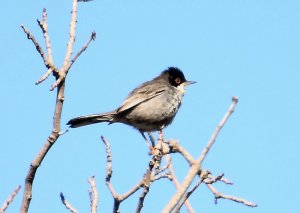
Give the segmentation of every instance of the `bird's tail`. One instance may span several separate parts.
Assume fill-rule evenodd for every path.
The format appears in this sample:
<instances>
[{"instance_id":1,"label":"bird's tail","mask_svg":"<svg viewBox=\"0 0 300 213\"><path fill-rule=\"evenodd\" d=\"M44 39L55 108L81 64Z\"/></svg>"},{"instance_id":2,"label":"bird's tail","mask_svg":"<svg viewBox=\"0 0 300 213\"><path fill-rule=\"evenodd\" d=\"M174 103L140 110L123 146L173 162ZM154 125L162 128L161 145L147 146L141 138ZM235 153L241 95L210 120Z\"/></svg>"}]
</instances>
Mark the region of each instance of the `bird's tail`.
<instances>
[{"instance_id":1,"label":"bird's tail","mask_svg":"<svg viewBox=\"0 0 300 213\"><path fill-rule=\"evenodd\" d=\"M79 127L93 124L103 122L113 122L114 115L117 114L114 112L110 112L106 113L100 114L95 114L84 116L77 117L72 119L68 121L67 125L70 125L71 128L75 128Z\"/></svg>"}]
</instances>

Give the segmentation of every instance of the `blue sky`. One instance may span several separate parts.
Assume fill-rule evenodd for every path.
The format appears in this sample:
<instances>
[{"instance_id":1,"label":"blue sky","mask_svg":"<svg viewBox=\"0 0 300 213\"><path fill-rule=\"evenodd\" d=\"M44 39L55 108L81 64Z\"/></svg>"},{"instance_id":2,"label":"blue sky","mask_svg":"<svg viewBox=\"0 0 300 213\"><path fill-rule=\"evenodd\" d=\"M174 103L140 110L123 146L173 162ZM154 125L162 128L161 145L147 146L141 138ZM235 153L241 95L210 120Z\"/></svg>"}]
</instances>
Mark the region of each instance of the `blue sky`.
<instances>
[{"instance_id":1,"label":"blue sky","mask_svg":"<svg viewBox=\"0 0 300 213\"><path fill-rule=\"evenodd\" d=\"M121 1L95 0L89 3L79 4L76 40L74 52L78 51L93 31L97 31L97 39L75 63L68 76L62 120L63 125L71 118L80 115L108 111L116 108L133 88L144 81L152 79L168 66L177 66L183 70L187 79L199 82L189 87L182 106L173 124L165 130L165 137L178 139L193 156L198 156L231 102L231 96L238 96L240 100L233 115L222 131L203 165L215 175L223 173L236 184L232 186L215 185L221 192L245 198L257 203L259 207L253 209L229 201L221 200L215 206L213 196L204 185L192 196L191 202L196 212L249 212L253 213L272 212L297 212L299 195L299 132L300 26L300 2L295 0L277 1L264 0L190 1L171 0L161 1ZM35 19L41 18L42 9L47 7L49 30L56 66L62 64L68 37L71 1L30 1L3 1L0 10L1 44L1 115L0 198L1 204L17 185L23 185L29 165L51 131L55 92L48 91L53 81L52 76L38 87L33 83L46 71L39 55L19 26L23 23L44 46L43 38ZM105 185L105 151L99 135L103 135L111 142L113 157L113 183L118 193L124 193L142 177L148 162L147 148L138 132L127 126L120 124L109 125L100 124L78 129L73 129L59 139L44 160L36 175L30 212L67 212L60 202L59 193L63 192L68 200L81 212L89 212L88 178L95 174L100 197L99 209L103 212L111 212L112 199ZM145 203L144 212L159 212L174 192L174 187L170 182L164 180L153 185ZM177 155L173 161L181 181L187 169L186 163ZM134 212L139 194L122 204L121 212ZM17 212L20 206L22 194L21 192L6 212Z\"/></svg>"}]
</instances>

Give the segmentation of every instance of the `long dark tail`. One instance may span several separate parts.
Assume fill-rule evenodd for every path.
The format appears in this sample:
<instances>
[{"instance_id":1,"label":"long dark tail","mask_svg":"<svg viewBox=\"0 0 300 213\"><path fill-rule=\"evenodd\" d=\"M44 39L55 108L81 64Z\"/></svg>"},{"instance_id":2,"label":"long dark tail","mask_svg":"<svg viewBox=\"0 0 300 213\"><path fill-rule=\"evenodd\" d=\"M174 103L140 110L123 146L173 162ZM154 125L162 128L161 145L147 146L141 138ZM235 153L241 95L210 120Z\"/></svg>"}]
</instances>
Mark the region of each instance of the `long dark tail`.
<instances>
[{"instance_id":1,"label":"long dark tail","mask_svg":"<svg viewBox=\"0 0 300 213\"><path fill-rule=\"evenodd\" d=\"M79 127L93 124L103 122L113 122L113 119L116 113L114 112L110 112L101 114L96 114L90 115L77 117L72 119L68 121L67 125L70 125L71 128L75 128Z\"/></svg>"}]
</instances>

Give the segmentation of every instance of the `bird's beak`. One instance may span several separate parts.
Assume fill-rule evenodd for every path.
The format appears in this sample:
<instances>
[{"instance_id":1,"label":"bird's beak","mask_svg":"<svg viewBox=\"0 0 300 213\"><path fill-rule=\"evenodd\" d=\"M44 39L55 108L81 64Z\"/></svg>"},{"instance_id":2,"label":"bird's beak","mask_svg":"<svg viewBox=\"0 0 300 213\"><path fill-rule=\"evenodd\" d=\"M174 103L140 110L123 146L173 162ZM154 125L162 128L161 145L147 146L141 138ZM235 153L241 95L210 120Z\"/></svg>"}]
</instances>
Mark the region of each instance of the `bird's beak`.
<instances>
[{"instance_id":1,"label":"bird's beak","mask_svg":"<svg viewBox=\"0 0 300 213\"><path fill-rule=\"evenodd\" d=\"M195 84L197 82L195 81L187 81L183 83L185 88L187 86L188 86L192 84Z\"/></svg>"}]
</instances>

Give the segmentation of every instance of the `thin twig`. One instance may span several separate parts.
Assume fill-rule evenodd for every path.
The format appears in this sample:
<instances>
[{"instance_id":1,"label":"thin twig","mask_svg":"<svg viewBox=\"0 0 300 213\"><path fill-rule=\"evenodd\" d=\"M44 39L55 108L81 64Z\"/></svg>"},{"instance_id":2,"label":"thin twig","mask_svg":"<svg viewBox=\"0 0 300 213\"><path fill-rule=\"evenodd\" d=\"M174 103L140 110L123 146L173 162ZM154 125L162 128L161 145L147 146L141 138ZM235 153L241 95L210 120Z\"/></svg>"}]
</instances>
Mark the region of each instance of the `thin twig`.
<instances>
[{"instance_id":1,"label":"thin twig","mask_svg":"<svg viewBox=\"0 0 300 213\"><path fill-rule=\"evenodd\" d=\"M161 179L166 178L170 180L171 182L173 178L173 177L170 172L165 173L156 175L151 179L153 182Z\"/></svg>"},{"instance_id":2,"label":"thin twig","mask_svg":"<svg viewBox=\"0 0 300 213\"><path fill-rule=\"evenodd\" d=\"M42 58L46 66L49 64L48 58L47 57L42 48L31 32L26 28L22 25L21 26L21 27L26 35L27 35L27 38L32 41L36 48L36 49Z\"/></svg>"},{"instance_id":3,"label":"thin twig","mask_svg":"<svg viewBox=\"0 0 300 213\"><path fill-rule=\"evenodd\" d=\"M55 142L56 142L60 135L60 129L61 129L60 125L62 109L64 101L64 93L65 85L63 80L62 83L57 86L57 90L56 101L53 119L53 128L51 133L42 148L36 156L32 162L26 177L25 182L25 186L23 198L20 211L22 213L27 213L29 208L30 202L32 198L32 187L34 178L38 168L41 164L44 158ZM42 51L40 47L36 41L33 36L32 36L26 31L24 27L22 27L27 36L32 40L43 59L46 66L49 66L49 62ZM70 29L75 35L75 31L76 17L77 12L73 10L72 14L71 25L70 23L72 29ZM76 0L73 0L73 9L76 10L77 2ZM73 46L73 41L68 46L68 51L72 50ZM46 14L43 10L43 19ZM66 69L64 66L62 70ZM48 53L49 55L49 48Z\"/></svg>"},{"instance_id":4,"label":"thin twig","mask_svg":"<svg viewBox=\"0 0 300 213\"><path fill-rule=\"evenodd\" d=\"M67 48L64 60L64 67L67 67L73 51L73 45L75 41L75 34L77 19L77 0L72 0L73 4L72 5L71 17L69 35L70 36L69 39L67 46Z\"/></svg>"},{"instance_id":5,"label":"thin twig","mask_svg":"<svg viewBox=\"0 0 300 213\"><path fill-rule=\"evenodd\" d=\"M114 203L113 210L114 213L119 212L119 207L122 201L126 200L126 199L140 189L144 184L144 178L142 179L133 187L127 192L122 195L117 194L111 182L110 182L112 175L112 156L110 148L110 145L108 141L105 137L101 136L101 139L104 144L106 148L106 156L107 160L106 167L106 184L110 192L114 199Z\"/></svg>"},{"instance_id":6,"label":"thin twig","mask_svg":"<svg viewBox=\"0 0 300 213\"><path fill-rule=\"evenodd\" d=\"M215 197L215 202L217 205L217 200L221 198L224 199L230 200L238 203L241 203L247 206L252 207L257 207L257 204L251 202L241 198L233 197L235 196L225 195L221 193L215 188L210 184L206 184L206 185L214 195Z\"/></svg>"},{"instance_id":7,"label":"thin twig","mask_svg":"<svg viewBox=\"0 0 300 213\"><path fill-rule=\"evenodd\" d=\"M176 188L176 189L180 188L180 184L176 176L175 170L172 164L172 160L171 155L170 156L169 154L165 156L165 158L169 166L169 170L171 174L172 178L172 181ZM186 208L189 213L193 213L195 212L188 199L186 199L184 203L184 204Z\"/></svg>"},{"instance_id":8,"label":"thin twig","mask_svg":"<svg viewBox=\"0 0 300 213\"><path fill-rule=\"evenodd\" d=\"M210 173L205 177L203 177L203 181L207 184L212 184L218 181L222 181L224 183L228 185L233 185L233 182L225 178L224 177L224 173L221 174L215 177Z\"/></svg>"},{"instance_id":9,"label":"thin twig","mask_svg":"<svg viewBox=\"0 0 300 213\"><path fill-rule=\"evenodd\" d=\"M98 193L95 181L95 177L93 175L92 177L88 179L89 185L90 183L91 189L89 191L91 206L91 212L93 213L97 213L98 197Z\"/></svg>"},{"instance_id":10,"label":"thin twig","mask_svg":"<svg viewBox=\"0 0 300 213\"><path fill-rule=\"evenodd\" d=\"M138 207L137 205L136 213L140 213L143 207L144 202L145 198L149 191L149 186L144 185L144 189L142 193L139 198Z\"/></svg>"},{"instance_id":11,"label":"thin twig","mask_svg":"<svg viewBox=\"0 0 300 213\"><path fill-rule=\"evenodd\" d=\"M53 60L52 50L50 38L48 31L47 13L46 8L45 7L43 10L42 21L43 22L38 21L40 27L42 28L43 34L45 41L47 52L49 63L52 64L54 63Z\"/></svg>"},{"instance_id":12,"label":"thin twig","mask_svg":"<svg viewBox=\"0 0 300 213\"><path fill-rule=\"evenodd\" d=\"M65 82L64 81L69 69L70 69L70 63L69 63L71 56L73 52L73 47L75 40L75 34L77 19L77 0L72 0L73 4L72 3L71 17L69 35L70 36L69 39L63 65L64 69L60 71L58 76L56 77L56 81L52 84L50 90L52 91L61 84Z\"/></svg>"},{"instance_id":13,"label":"thin twig","mask_svg":"<svg viewBox=\"0 0 300 213\"><path fill-rule=\"evenodd\" d=\"M221 180L224 176L224 173L221 174L215 177L210 174L208 174L206 178L203 179L203 181L207 184L212 184L216 182Z\"/></svg>"},{"instance_id":14,"label":"thin twig","mask_svg":"<svg viewBox=\"0 0 300 213\"><path fill-rule=\"evenodd\" d=\"M178 141L172 140L171 140L167 142L169 146L170 150L170 153L180 153L186 160L189 164L190 166L195 163L195 159L191 156L189 152L180 145Z\"/></svg>"},{"instance_id":15,"label":"thin twig","mask_svg":"<svg viewBox=\"0 0 300 213\"><path fill-rule=\"evenodd\" d=\"M232 96L232 102L227 112L221 121L216 128L207 145L204 149L201 154L197 160L200 165L201 165L203 161L207 155L210 149L213 145L219 133L223 127L226 123L229 118L234 111L234 109L236 105L238 102L238 98L234 96L233 98Z\"/></svg>"},{"instance_id":16,"label":"thin twig","mask_svg":"<svg viewBox=\"0 0 300 213\"><path fill-rule=\"evenodd\" d=\"M70 38L67 46L67 50L64 62L64 66L63 70L58 73L60 75L57 75L56 80L51 86L50 90L52 91L53 90L60 84L64 81L67 74L69 70L73 64L77 59L88 47L91 41L94 41L96 37L96 33L95 31L91 34L90 38L77 54L76 54L74 58L70 61L70 58L73 52L73 45L75 41L75 35L76 19L77 9L76 11L76 6L73 5L72 12L70 28Z\"/></svg>"},{"instance_id":17,"label":"thin twig","mask_svg":"<svg viewBox=\"0 0 300 213\"><path fill-rule=\"evenodd\" d=\"M142 187L143 187L144 183L144 181L142 178L139 182L138 180L138 183L133 186L135 187L133 187L128 191L122 195L119 195L119 200L122 201L126 199L137 191Z\"/></svg>"},{"instance_id":18,"label":"thin twig","mask_svg":"<svg viewBox=\"0 0 300 213\"><path fill-rule=\"evenodd\" d=\"M112 156L110 148L110 145L108 141L104 136L101 136L101 139L104 144L106 148L106 156L107 160L106 173L106 181L110 181L110 180L112 176Z\"/></svg>"},{"instance_id":19,"label":"thin twig","mask_svg":"<svg viewBox=\"0 0 300 213\"><path fill-rule=\"evenodd\" d=\"M78 212L65 198L62 192L61 191L60 196L61 200L64 206L69 210L70 210L71 213L78 213Z\"/></svg>"},{"instance_id":20,"label":"thin twig","mask_svg":"<svg viewBox=\"0 0 300 213\"><path fill-rule=\"evenodd\" d=\"M35 38L30 32L31 31L27 30L22 24L21 26L23 30L27 35L28 39L32 40L32 41L36 47L37 50L40 54L44 61L45 66L47 67L47 71L45 73L40 79L36 81L36 84L39 84L45 80L52 72L57 74L58 73L58 69L54 66L52 53L52 49L50 39L48 32L47 15L46 9L44 7L43 11L43 15L42 13L43 18L42 21L38 20L37 19L38 24L42 30L45 41L47 52L47 57L46 55L39 44Z\"/></svg>"},{"instance_id":21,"label":"thin twig","mask_svg":"<svg viewBox=\"0 0 300 213\"><path fill-rule=\"evenodd\" d=\"M114 199L113 213L117 213L119 211L119 207L121 202L119 198L119 196L116 192L111 182L110 182L112 175L112 156L110 148L110 145L108 141L104 136L101 136L101 139L105 146L106 150L106 156L107 160L106 167L106 184L108 188Z\"/></svg>"},{"instance_id":22,"label":"thin twig","mask_svg":"<svg viewBox=\"0 0 300 213\"><path fill-rule=\"evenodd\" d=\"M21 188L21 186L19 186L14 189L14 190L6 200L3 204L1 208L0 209L0 213L5 212L11 202L13 202L14 197L16 196Z\"/></svg>"},{"instance_id":23,"label":"thin twig","mask_svg":"<svg viewBox=\"0 0 300 213\"><path fill-rule=\"evenodd\" d=\"M54 70L56 70L56 68L54 67L50 67L39 80L37 80L35 84L37 85L41 83L47 79Z\"/></svg>"},{"instance_id":24,"label":"thin twig","mask_svg":"<svg viewBox=\"0 0 300 213\"><path fill-rule=\"evenodd\" d=\"M175 207L180 201L190 186L195 176L201 171L201 167L202 163L210 149L214 143L220 131L225 124L228 119L233 112L236 105L238 101L238 97L232 97L232 102L228 110L223 118L217 127L208 143L200 155L196 162L192 164L183 182L180 187L175 194L170 200L163 210L164 213L171 212L172 212Z\"/></svg>"},{"instance_id":25,"label":"thin twig","mask_svg":"<svg viewBox=\"0 0 300 213\"><path fill-rule=\"evenodd\" d=\"M144 189L141 195L140 195L138 204L136 209L136 213L140 213L142 208L143 208L143 206L145 198L147 195L149 191L150 185L151 185L152 173L151 175L153 167L149 164L149 168L144 176L143 181L143 187Z\"/></svg>"},{"instance_id":26,"label":"thin twig","mask_svg":"<svg viewBox=\"0 0 300 213\"><path fill-rule=\"evenodd\" d=\"M175 213L179 213L182 206L183 204L187 205L185 204L188 200L188 199L193 192L199 187L202 182L201 178L190 191L186 192L180 201L176 206L174 209L174 211Z\"/></svg>"},{"instance_id":27,"label":"thin twig","mask_svg":"<svg viewBox=\"0 0 300 213\"><path fill-rule=\"evenodd\" d=\"M93 32L92 33L89 39L86 43L81 49L75 56L71 61L70 66L74 65L73 64L77 59L88 47L91 41L95 41L96 37L96 33L95 31Z\"/></svg>"}]
</instances>

